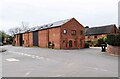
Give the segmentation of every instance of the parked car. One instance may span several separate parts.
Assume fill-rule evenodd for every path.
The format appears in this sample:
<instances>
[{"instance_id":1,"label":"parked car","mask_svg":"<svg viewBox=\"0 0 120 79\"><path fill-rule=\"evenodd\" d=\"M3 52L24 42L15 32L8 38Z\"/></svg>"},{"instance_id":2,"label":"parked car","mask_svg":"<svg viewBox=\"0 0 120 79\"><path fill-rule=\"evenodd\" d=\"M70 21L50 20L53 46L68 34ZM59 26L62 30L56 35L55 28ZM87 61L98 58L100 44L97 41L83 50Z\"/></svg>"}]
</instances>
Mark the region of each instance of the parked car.
<instances>
[{"instance_id":1,"label":"parked car","mask_svg":"<svg viewBox=\"0 0 120 79\"><path fill-rule=\"evenodd\" d=\"M3 44L4 43L0 42L0 46L3 46Z\"/></svg>"}]
</instances>

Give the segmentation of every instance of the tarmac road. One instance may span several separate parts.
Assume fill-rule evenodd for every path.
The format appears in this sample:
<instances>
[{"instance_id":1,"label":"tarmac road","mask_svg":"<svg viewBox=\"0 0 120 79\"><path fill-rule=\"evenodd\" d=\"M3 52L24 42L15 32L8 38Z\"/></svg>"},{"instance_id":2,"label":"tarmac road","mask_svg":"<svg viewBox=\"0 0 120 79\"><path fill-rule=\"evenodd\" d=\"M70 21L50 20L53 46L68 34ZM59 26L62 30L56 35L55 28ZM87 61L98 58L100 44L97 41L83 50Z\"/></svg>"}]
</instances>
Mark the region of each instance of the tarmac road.
<instances>
[{"instance_id":1,"label":"tarmac road","mask_svg":"<svg viewBox=\"0 0 120 79\"><path fill-rule=\"evenodd\" d=\"M100 48L79 49L77 50L60 50L43 48L31 47L14 47L9 45L7 46L3 46L4 49L7 49L7 51L1 54L0 55L2 55L2 76L5 77L118 77L118 57L107 55L109 54L103 53L102 53Z\"/></svg>"}]
</instances>

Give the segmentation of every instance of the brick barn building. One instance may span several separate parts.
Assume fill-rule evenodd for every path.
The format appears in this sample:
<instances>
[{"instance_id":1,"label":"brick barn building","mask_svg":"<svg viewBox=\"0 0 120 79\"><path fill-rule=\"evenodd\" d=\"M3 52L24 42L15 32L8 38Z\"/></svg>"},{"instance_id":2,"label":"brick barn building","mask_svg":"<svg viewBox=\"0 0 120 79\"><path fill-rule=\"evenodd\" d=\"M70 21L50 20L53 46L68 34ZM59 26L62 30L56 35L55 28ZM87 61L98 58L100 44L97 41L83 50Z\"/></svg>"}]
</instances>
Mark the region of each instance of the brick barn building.
<instances>
[{"instance_id":1,"label":"brick barn building","mask_svg":"<svg viewBox=\"0 0 120 79\"><path fill-rule=\"evenodd\" d=\"M115 24L113 24L109 25L101 26L89 28L85 28L85 41L89 42L89 43L91 46L91 42L94 41L94 45L96 45L97 40L100 38L106 37L108 34L114 34L119 33L119 31Z\"/></svg>"},{"instance_id":2,"label":"brick barn building","mask_svg":"<svg viewBox=\"0 0 120 79\"><path fill-rule=\"evenodd\" d=\"M18 46L22 46L31 47L36 46L44 48L53 48L62 49L77 48L84 48L84 39L85 41L84 29L83 25L82 25L74 18L70 18L72 19L63 20L48 24L41 26L34 27L29 29L29 30L26 31L18 34L16 34L14 39L15 41L15 45Z\"/></svg>"}]
</instances>

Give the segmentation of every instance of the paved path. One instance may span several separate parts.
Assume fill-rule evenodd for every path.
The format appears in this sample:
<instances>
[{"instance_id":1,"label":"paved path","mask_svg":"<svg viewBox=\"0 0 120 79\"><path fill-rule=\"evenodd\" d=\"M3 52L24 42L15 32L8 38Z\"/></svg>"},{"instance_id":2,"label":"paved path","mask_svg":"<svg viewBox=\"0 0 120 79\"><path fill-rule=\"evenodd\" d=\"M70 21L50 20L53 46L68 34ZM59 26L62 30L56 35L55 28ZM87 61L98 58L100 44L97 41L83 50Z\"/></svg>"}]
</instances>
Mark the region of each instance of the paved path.
<instances>
[{"instance_id":1,"label":"paved path","mask_svg":"<svg viewBox=\"0 0 120 79\"><path fill-rule=\"evenodd\" d=\"M100 48L78 49L80 50L58 50L43 48L36 48L30 47L32 48L24 47L18 47L8 46L4 46L3 48L8 50L4 53L2 53L2 63L3 77L117 77L118 75L118 58L113 56L110 56L105 53L102 53Z\"/></svg>"}]
</instances>

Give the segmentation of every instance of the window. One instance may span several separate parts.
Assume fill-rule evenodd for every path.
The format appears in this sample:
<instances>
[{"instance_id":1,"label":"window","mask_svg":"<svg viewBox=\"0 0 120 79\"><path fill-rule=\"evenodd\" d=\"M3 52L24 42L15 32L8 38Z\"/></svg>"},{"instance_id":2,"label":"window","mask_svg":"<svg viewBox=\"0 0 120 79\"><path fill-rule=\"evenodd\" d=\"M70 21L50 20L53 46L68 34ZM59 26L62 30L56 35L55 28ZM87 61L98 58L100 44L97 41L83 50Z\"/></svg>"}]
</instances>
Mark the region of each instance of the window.
<instances>
[{"instance_id":1,"label":"window","mask_svg":"<svg viewBox=\"0 0 120 79\"><path fill-rule=\"evenodd\" d=\"M67 30L65 28L64 30L64 34L67 34Z\"/></svg>"},{"instance_id":2,"label":"window","mask_svg":"<svg viewBox=\"0 0 120 79\"><path fill-rule=\"evenodd\" d=\"M81 29L80 34L81 35L83 35L83 31Z\"/></svg>"},{"instance_id":3,"label":"window","mask_svg":"<svg viewBox=\"0 0 120 79\"><path fill-rule=\"evenodd\" d=\"M97 35L95 35L94 38L97 38Z\"/></svg>"},{"instance_id":4,"label":"window","mask_svg":"<svg viewBox=\"0 0 120 79\"><path fill-rule=\"evenodd\" d=\"M76 35L76 30L72 30L71 34L74 35Z\"/></svg>"},{"instance_id":5,"label":"window","mask_svg":"<svg viewBox=\"0 0 120 79\"><path fill-rule=\"evenodd\" d=\"M65 40L63 40L63 43L65 43Z\"/></svg>"}]
</instances>

